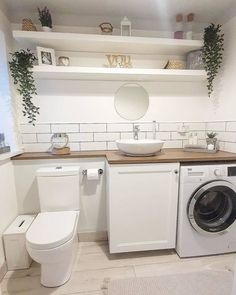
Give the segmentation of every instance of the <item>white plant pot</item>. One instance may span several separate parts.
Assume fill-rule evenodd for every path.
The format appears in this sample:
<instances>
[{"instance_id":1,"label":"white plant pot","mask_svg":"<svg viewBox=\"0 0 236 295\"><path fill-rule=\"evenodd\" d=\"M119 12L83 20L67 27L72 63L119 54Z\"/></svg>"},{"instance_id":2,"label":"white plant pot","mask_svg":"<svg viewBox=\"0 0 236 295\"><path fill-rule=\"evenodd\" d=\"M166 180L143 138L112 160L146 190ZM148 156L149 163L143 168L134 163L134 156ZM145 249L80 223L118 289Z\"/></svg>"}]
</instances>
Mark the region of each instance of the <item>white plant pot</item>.
<instances>
[{"instance_id":1,"label":"white plant pot","mask_svg":"<svg viewBox=\"0 0 236 295\"><path fill-rule=\"evenodd\" d=\"M42 26L42 30L45 32L52 32L52 28L51 28L47 26Z\"/></svg>"}]
</instances>

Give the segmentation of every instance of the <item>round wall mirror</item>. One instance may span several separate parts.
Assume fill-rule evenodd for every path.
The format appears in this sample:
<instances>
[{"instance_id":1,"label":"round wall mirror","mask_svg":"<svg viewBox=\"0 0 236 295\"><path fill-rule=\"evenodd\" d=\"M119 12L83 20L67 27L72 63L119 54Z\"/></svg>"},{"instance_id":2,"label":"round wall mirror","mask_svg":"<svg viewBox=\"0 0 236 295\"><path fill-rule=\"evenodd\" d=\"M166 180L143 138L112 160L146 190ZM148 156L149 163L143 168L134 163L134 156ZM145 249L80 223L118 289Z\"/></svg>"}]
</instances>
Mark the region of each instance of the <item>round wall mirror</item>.
<instances>
[{"instance_id":1,"label":"round wall mirror","mask_svg":"<svg viewBox=\"0 0 236 295\"><path fill-rule=\"evenodd\" d=\"M122 118L129 120L137 120L141 118L146 114L149 104L149 96L146 90L141 86L135 83L128 83L121 86L116 93L114 103L116 111Z\"/></svg>"}]
</instances>

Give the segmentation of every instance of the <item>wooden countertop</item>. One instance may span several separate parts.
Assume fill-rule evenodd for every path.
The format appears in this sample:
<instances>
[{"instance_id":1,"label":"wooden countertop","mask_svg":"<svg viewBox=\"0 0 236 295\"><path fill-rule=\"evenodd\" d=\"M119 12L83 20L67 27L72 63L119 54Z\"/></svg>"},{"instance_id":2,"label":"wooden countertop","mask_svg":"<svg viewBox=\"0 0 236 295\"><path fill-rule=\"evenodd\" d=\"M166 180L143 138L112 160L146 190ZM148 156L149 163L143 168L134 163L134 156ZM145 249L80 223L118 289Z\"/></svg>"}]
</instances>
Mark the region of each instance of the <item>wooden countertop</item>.
<instances>
[{"instance_id":1,"label":"wooden countertop","mask_svg":"<svg viewBox=\"0 0 236 295\"><path fill-rule=\"evenodd\" d=\"M181 149L163 149L160 153L155 156L147 157L132 157L123 155L120 151L92 151L76 152L72 152L68 155L53 155L49 153L44 152L40 153L35 152L31 153L24 153L20 155L10 158L13 160L26 160L49 159L60 159L83 158L91 158L106 157L109 164L131 164L154 163L163 163L178 162L183 163L206 162L217 162L236 161L236 153L232 153L220 151L214 154L190 152L186 152Z\"/></svg>"},{"instance_id":2,"label":"wooden countertop","mask_svg":"<svg viewBox=\"0 0 236 295\"><path fill-rule=\"evenodd\" d=\"M70 152L70 154L64 155L52 155L51 153L43 152L31 152L21 153L23 154L10 158L13 160L28 160L47 159L61 159L80 158L91 158L106 157L107 151L86 151L82 152L78 151L79 152Z\"/></svg>"}]
</instances>

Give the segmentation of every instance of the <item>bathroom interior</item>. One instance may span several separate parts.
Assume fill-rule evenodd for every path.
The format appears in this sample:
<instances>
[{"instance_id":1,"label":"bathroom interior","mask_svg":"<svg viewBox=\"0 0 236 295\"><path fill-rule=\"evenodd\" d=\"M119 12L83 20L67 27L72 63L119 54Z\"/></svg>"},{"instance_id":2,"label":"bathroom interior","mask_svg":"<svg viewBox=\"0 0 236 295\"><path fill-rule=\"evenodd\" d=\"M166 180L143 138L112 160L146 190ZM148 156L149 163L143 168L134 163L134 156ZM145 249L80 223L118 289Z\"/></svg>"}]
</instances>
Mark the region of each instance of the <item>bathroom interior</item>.
<instances>
[{"instance_id":1,"label":"bathroom interior","mask_svg":"<svg viewBox=\"0 0 236 295\"><path fill-rule=\"evenodd\" d=\"M0 0L0 240L0 294L36 295L49 294L110 295L236 295L236 120L235 81L236 57L236 1L207 0L203 2L191 0L101 1L63 0Z\"/></svg>"}]
</instances>

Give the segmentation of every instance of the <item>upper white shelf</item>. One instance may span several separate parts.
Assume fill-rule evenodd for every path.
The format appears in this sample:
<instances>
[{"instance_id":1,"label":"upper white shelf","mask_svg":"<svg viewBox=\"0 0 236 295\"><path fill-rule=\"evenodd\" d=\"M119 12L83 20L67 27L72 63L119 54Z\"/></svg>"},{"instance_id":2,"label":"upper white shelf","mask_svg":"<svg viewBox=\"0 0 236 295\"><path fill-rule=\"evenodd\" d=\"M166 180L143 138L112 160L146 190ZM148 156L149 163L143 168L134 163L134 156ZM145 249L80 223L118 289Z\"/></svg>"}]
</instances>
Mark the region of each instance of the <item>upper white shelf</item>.
<instances>
[{"instance_id":1,"label":"upper white shelf","mask_svg":"<svg viewBox=\"0 0 236 295\"><path fill-rule=\"evenodd\" d=\"M89 80L112 81L169 81L176 82L180 81L185 82L189 82L206 81L206 72L199 70L187 70L153 69L140 69L134 68L130 69L118 68L106 68L84 67L79 67L47 66L35 66L33 70L35 78L39 79L70 80Z\"/></svg>"},{"instance_id":2,"label":"upper white shelf","mask_svg":"<svg viewBox=\"0 0 236 295\"><path fill-rule=\"evenodd\" d=\"M89 34L69 33L47 32L16 31L13 31L13 36L18 42L23 42L27 45L42 46L53 48L56 50L69 51L94 52L107 53L145 54L170 55L185 55L187 52L201 48L203 44L201 40L185 40L162 38L137 37L101 35Z\"/></svg>"}]
</instances>

